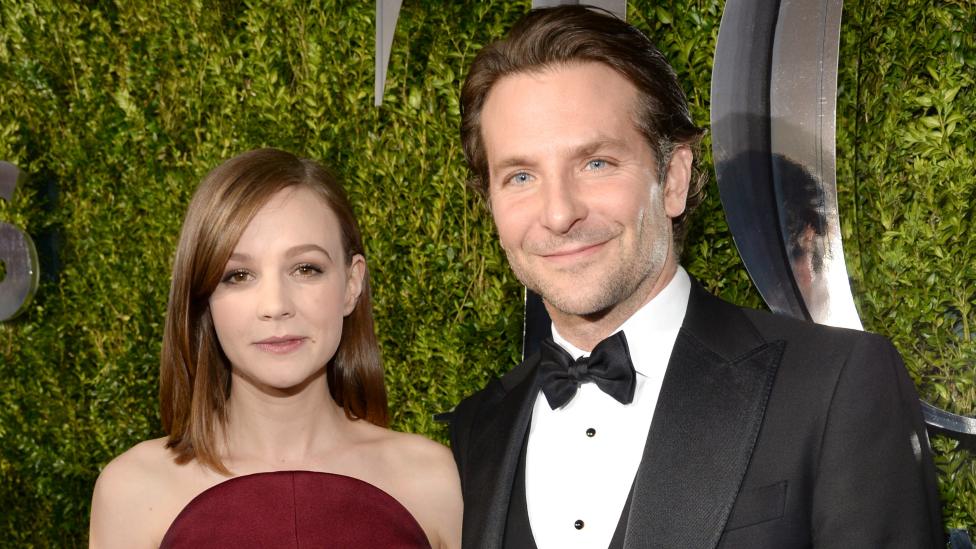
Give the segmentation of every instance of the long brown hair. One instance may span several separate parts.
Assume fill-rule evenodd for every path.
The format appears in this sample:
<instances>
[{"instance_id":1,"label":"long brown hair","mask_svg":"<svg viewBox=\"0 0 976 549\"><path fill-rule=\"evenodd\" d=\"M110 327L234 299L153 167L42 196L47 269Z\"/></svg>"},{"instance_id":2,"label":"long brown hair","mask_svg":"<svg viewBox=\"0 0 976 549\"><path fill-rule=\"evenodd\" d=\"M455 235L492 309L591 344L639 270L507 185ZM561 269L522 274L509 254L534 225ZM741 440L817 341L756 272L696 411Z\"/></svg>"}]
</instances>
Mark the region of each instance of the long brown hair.
<instances>
[{"instance_id":1,"label":"long brown hair","mask_svg":"<svg viewBox=\"0 0 976 549\"><path fill-rule=\"evenodd\" d=\"M187 211L174 261L160 365L160 409L163 426L168 436L167 447L175 451L178 464L194 459L217 471L230 474L219 458L216 435L227 419L226 406L231 387L230 365L219 344L210 314L209 300L240 237L251 220L273 195L287 187L300 186L310 189L324 199L338 219L347 265L355 254L365 255L360 232L350 205L338 181L320 164L277 149L260 149L244 153L223 163L208 174L197 189ZM363 419L384 428L388 423L387 401L377 340L374 332L368 273L364 275L363 287L354 310L344 318L340 342L335 355L326 366L329 393L349 418Z\"/></svg>"}]
</instances>

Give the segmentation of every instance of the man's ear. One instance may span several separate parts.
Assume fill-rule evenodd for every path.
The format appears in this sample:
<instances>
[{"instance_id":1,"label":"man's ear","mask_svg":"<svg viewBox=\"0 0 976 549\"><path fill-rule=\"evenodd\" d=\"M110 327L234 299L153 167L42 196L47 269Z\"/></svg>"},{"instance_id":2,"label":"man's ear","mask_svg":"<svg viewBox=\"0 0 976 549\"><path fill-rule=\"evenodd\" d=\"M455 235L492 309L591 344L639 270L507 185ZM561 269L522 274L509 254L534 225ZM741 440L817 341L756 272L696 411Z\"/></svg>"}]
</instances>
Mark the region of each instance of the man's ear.
<instances>
[{"instance_id":1,"label":"man's ear","mask_svg":"<svg viewBox=\"0 0 976 549\"><path fill-rule=\"evenodd\" d=\"M693 153L688 145L679 145L672 152L664 182L664 203L666 214L671 218L676 218L684 212L692 173Z\"/></svg>"},{"instance_id":2,"label":"man's ear","mask_svg":"<svg viewBox=\"0 0 976 549\"><path fill-rule=\"evenodd\" d=\"M479 197L490 216L493 214L492 195L490 185L490 174L487 181L482 179L479 183L480 186L478 192Z\"/></svg>"},{"instance_id":3,"label":"man's ear","mask_svg":"<svg viewBox=\"0 0 976 549\"><path fill-rule=\"evenodd\" d=\"M366 265L365 258L359 254L353 255L347 268L347 272L346 291L343 312L344 316L349 315L355 308L363 289L363 285L366 272Z\"/></svg>"}]
</instances>

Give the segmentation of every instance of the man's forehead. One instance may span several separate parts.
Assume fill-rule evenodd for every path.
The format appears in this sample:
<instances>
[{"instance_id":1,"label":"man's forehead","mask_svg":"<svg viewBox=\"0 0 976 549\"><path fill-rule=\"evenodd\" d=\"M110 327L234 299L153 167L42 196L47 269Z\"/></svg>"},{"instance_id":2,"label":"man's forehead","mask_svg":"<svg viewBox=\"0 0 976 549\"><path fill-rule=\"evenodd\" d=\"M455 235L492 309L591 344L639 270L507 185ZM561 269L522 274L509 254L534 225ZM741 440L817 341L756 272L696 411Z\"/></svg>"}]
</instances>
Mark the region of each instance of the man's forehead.
<instances>
[{"instance_id":1,"label":"man's forehead","mask_svg":"<svg viewBox=\"0 0 976 549\"><path fill-rule=\"evenodd\" d=\"M499 77L491 86L486 96L486 101L500 84L509 83L513 80L521 79L529 81L541 82L555 75L567 72L579 73L593 73L595 78L599 79L610 74L615 75L630 84L629 78L605 62L593 60L570 60L524 67Z\"/></svg>"},{"instance_id":2,"label":"man's forehead","mask_svg":"<svg viewBox=\"0 0 976 549\"><path fill-rule=\"evenodd\" d=\"M561 149L572 149L576 152L625 145L624 137L631 138L639 131L634 116L638 96L636 87L609 66L592 62L551 67L546 71L522 72L508 75L496 82L486 100L481 113L481 127L489 163L495 165L501 162L510 163L508 158L500 158L524 153L527 148L541 149L558 143Z\"/></svg>"},{"instance_id":3,"label":"man's forehead","mask_svg":"<svg viewBox=\"0 0 976 549\"><path fill-rule=\"evenodd\" d=\"M638 93L634 84L609 66L601 63L590 62L567 65L552 66L545 70L519 72L510 74L498 79L489 90L481 110L482 123L491 123L493 118L526 111L537 111L541 114L559 114L563 116L588 115L591 111L611 113L622 110L627 114L632 113ZM572 110L576 106L586 106L584 111Z\"/></svg>"}]
</instances>

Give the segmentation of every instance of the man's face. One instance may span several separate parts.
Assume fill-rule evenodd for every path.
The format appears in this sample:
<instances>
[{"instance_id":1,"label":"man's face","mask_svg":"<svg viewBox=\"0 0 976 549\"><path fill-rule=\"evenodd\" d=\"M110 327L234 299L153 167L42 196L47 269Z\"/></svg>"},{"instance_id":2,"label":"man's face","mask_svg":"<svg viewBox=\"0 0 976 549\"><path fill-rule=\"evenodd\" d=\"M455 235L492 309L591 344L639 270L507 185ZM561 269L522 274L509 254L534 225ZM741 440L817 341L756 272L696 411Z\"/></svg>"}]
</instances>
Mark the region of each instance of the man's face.
<instances>
[{"instance_id":1,"label":"man's face","mask_svg":"<svg viewBox=\"0 0 976 549\"><path fill-rule=\"evenodd\" d=\"M489 169L489 201L501 242L513 270L522 283L542 296L555 321L559 315L581 316L603 314L622 309L627 316L649 300L669 281L676 267L672 246L671 218L683 212L692 155L686 147L678 147L664 186L657 183L657 164L650 146L634 124L637 90L629 81L607 66L596 62L552 67L539 72L510 75L499 80L490 91L480 116Z\"/></svg>"}]
</instances>

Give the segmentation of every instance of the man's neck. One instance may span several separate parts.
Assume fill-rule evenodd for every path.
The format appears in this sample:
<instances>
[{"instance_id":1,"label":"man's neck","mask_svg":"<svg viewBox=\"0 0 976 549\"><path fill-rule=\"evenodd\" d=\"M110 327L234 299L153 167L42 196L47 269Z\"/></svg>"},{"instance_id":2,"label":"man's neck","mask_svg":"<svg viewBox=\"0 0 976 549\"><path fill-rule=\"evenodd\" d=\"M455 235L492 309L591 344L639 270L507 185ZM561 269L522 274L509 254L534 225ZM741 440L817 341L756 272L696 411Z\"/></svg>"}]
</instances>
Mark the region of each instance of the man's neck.
<instances>
[{"instance_id":1,"label":"man's neck","mask_svg":"<svg viewBox=\"0 0 976 549\"><path fill-rule=\"evenodd\" d=\"M610 335L633 315L662 291L673 279L677 270L677 261L668 260L656 277L650 276L628 297L607 309L592 315L574 315L557 310L546 303L546 307L556 329L565 340L581 350L589 352L601 341Z\"/></svg>"}]
</instances>

